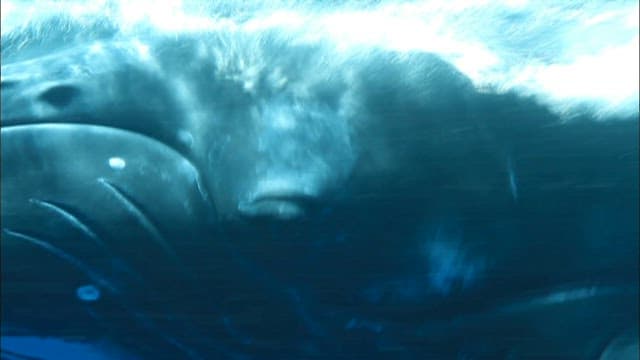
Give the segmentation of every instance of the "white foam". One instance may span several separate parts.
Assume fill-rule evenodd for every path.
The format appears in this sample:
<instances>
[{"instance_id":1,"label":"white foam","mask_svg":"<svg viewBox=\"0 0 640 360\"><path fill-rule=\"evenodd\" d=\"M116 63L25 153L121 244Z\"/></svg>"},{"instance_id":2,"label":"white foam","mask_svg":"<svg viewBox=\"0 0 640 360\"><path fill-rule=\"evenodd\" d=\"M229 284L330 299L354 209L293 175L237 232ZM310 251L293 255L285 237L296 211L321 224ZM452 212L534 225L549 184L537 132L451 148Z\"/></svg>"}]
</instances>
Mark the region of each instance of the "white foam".
<instances>
[{"instance_id":1,"label":"white foam","mask_svg":"<svg viewBox=\"0 0 640 360\"><path fill-rule=\"evenodd\" d=\"M436 53L467 75L480 91L501 93L512 91L532 96L560 115L569 117L576 113L590 112L598 118L637 117L639 110L638 1L600 2L581 1L567 2L544 2L520 0L472 1L454 0L408 1L387 1L377 5L326 5L322 2L304 1L274 1L254 4L171 0L159 2L150 0L105 0L96 2L56 2L56 6L43 6L41 2L26 3L13 1L2 1L2 34L21 30L23 25L63 13L81 22L91 17L105 17L118 26L122 34L136 36L146 32L173 33L223 29L252 32L276 29L299 39L327 40L340 49L378 47L400 51L420 51ZM142 47L139 54L144 58L145 52Z\"/></svg>"}]
</instances>

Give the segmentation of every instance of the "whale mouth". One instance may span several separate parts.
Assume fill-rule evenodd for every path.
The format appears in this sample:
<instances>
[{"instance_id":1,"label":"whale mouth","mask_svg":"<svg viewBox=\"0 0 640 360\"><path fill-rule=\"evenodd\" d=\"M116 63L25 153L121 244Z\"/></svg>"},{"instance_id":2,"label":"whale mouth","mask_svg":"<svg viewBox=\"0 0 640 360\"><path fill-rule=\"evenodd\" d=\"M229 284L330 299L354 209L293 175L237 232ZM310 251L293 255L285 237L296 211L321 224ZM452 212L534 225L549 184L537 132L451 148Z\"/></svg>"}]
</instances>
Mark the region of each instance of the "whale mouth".
<instances>
[{"instance_id":1,"label":"whale mouth","mask_svg":"<svg viewBox=\"0 0 640 360\"><path fill-rule=\"evenodd\" d=\"M272 194L264 194L254 197L252 200L239 203L238 208L240 215L247 218L280 220L284 221L304 218L315 206L317 202L317 198L308 194L290 193L276 193Z\"/></svg>"}]
</instances>

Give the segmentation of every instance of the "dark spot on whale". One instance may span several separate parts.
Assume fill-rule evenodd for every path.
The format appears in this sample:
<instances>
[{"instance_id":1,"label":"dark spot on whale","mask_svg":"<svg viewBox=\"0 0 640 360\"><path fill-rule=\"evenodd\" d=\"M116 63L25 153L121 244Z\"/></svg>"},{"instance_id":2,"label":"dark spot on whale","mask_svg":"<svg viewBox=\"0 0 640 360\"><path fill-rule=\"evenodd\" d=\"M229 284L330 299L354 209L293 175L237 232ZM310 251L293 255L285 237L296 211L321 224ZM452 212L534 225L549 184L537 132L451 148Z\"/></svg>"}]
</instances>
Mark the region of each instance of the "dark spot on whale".
<instances>
[{"instance_id":1,"label":"dark spot on whale","mask_svg":"<svg viewBox=\"0 0 640 360\"><path fill-rule=\"evenodd\" d=\"M57 86L50 87L39 96L39 99L44 101L55 107L60 108L66 107L72 102L74 98L78 96L80 92L79 89L74 86L68 85L55 85Z\"/></svg>"},{"instance_id":2,"label":"dark spot on whale","mask_svg":"<svg viewBox=\"0 0 640 360\"><path fill-rule=\"evenodd\" d=\"M15 87L17 84L18 86L19 81L15 80L2 80L0 83L0 89L5 90Z\"/></svg>"}]
</instances>

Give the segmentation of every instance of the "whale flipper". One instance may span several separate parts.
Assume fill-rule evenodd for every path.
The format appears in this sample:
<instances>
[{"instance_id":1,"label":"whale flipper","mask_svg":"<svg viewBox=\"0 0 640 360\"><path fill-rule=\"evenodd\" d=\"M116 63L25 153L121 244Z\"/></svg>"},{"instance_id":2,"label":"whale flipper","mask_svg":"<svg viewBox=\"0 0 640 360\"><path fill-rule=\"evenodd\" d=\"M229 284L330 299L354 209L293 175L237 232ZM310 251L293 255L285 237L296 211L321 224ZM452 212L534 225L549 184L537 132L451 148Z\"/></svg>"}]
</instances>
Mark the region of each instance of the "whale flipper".
<instances>
[{"instance_id":1,"label":"whale flipper","mask_svg":"<svg viewBox=\"0 0 640 360\"><path fill-rule=\"evenodd\" d=\"M132 132L99 126L71 124L32 124L2 128L2 225L3 343L12 344L12 337L26 334L63 339L81 339L85 342L100 342L116 333L118 343L138 351L145 342L167 347L179 357L196 358L185 339L198 337L185 322L176 320L177 315L197 311L199 303L207 303L208 309L215 318L215 302L208 303L200 290L203 282L215 283L216 274L208 274L204 280L193 269L204 262L216 264L222 258L214 225L206 223L214 212L199 184L199 175L189 161L162 143ZM167 286L174 293L185 297L192 308L178 310L157 294L166 293ZM52 311L51 303L62 304Z\"/></svg>"}]
</instances>

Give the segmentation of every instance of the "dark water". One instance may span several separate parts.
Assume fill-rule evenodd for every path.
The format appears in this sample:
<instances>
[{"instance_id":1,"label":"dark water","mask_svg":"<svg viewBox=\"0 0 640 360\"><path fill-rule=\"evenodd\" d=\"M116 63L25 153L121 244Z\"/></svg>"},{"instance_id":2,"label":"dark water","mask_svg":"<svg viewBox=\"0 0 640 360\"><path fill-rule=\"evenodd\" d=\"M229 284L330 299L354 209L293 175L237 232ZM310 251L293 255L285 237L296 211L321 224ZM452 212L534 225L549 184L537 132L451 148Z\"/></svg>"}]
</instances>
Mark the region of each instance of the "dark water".
<instances>
[{"instance_id":1,"label":"dark water","mask_svg":"<svg viewBox=\"0 0 640 360\"><path fill-rule=\"evenodd\" d=\"M2 33L2 359L617 359L638 358L639 191L637 87L613 108L606 96L578 104L549 90L480 91L482 80L444 54L407 56L402 51L368 43L344 53L317 39L303 41L277 26L276 36L263 29L249 35L223 29L183 34L173 30L125 30L121 23L85 23L53 14L49 35L36 25ZM496 35L508 20L534 30L536 9L507 10L479 9L501 21L485 32L499 55L526 42L555 44L545 51L532 47L531 58L560 63L566 47L546 31L502 40ZM322 19L324 12L357 10L379 20L355 5L307 6L312 19ZM579 28L560 14L549 26L570 39ZM261 9L228 8L233 20L260 19ZM587 18L613 9L583 4L574 13ZM623 28L611 32L614 43L629 32ZM518 61L506 57L505 73L513 71ZM445 19L456 18L450 9L440 8ZM25 11L29 3L16 3L16 11ZM3 18L3 25L12 25L15 18ZM106 39L96 50L95 39ZM367 7L398 5L392 2Z\"/></svg>"}]
</instances>

